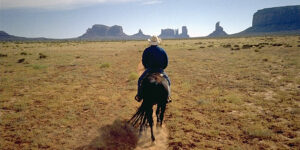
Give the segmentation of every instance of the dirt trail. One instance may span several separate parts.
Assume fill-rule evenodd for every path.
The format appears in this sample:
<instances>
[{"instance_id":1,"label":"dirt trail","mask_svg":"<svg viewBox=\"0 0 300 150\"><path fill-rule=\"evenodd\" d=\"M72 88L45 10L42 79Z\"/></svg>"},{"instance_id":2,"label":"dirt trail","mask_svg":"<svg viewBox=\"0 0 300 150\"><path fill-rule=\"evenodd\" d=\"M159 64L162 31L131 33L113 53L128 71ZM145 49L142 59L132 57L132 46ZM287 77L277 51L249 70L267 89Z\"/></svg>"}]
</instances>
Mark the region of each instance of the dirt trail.
<instances>
[{"instance_id":1,"label":"dirt trail","mask_svg":"<svg viewBox=\"0 0 300 150\"><path fill-rule=\"evenodd\" d=\"M136 150L166 150L168 146L168 133L167 128L163 125L162 127L158 127L154 126L153 128L154 132L154 135L156 139L155 142L152 142L151 137L150 128L148 128L144 131L139 139L137 146L135 149Z\"/></svg>"}]
</instances>

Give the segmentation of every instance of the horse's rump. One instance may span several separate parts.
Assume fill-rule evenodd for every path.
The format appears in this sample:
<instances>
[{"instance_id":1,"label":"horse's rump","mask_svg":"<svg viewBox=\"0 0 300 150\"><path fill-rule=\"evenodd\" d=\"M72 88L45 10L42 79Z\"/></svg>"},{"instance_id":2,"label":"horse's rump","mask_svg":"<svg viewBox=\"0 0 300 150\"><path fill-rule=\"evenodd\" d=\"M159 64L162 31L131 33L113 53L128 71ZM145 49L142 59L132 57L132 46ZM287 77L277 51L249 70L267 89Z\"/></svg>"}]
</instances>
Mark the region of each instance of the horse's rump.
<instances>
[{"instance_id":1,"label":"horse's rump","mask_svg":"<svg viewBox=\"0 0 300 150\"><path fill-rule=\"evenodd\" d=\"M142 89L142 96L143 100L154 104L166 102L168 97L168 89L169 87L168 82L163 75L164 74L158 73L148 73L150 74L146 75L145 79L142 80L141 91Z\"/></svg>"}]
</instances>

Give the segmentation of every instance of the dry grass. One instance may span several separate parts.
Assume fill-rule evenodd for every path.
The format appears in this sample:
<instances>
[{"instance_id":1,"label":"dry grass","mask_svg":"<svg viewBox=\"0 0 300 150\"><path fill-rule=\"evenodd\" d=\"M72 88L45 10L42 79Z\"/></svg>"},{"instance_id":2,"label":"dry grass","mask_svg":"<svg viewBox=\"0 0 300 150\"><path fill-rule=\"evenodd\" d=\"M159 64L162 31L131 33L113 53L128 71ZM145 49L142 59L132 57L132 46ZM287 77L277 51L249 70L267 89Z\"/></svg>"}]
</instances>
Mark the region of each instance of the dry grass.
<instances>
[{"instance_id":1,"label":"dry grass","mask_svg":"<svg viewBox=\"0 0 300 150\"><path fill-rule=\"evenodd\" d=\"M161 46L166 49L169 56L169 65L166 70L172 82L172 96L174 101L167 106L165 125L169 131L169 138L168 145L169 149L293 149L299 148L300 126L299 118L300 96L300 50L298 46L300 38L296 36L286 37L254 37L248 38L214 39L165 40ZM132 136L134 141L123 142L120 148L130 149L136 145L135 136L127 127L114 120L128 120L134 113L139 104L134 101L138 76L136 70L142 54L142 50L147 47L147 43L143 41L122 42L57 42L35 43L10 42L0 43L0 129L1 133L0 144L1 149L76 149L96 147L106 142L115 142L123 139L113 138L109 131L118 130L122 136ZM22 58L26 59L21 63L16 63ZM107 138L115 141L108 141L103 139ZM46 57L40 58L41 54Z\"/></svg>"}]
</instances>

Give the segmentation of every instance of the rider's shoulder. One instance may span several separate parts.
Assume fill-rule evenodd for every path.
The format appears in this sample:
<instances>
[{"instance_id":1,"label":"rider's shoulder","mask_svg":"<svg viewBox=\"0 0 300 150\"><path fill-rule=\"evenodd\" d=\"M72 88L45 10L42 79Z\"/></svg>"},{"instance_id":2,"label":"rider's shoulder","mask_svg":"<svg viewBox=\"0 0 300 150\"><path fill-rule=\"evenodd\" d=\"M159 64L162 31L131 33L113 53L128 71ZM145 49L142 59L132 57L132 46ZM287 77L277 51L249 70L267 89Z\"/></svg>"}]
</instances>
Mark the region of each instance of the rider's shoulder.
<instances>
[{"instance_id":1,"label":"rider's shoulder","mask_svg":"<svg viewBox=\"0 0 300 150\"><path fill-rule=\"evenodd\" d=\"M158 46L151 46L147 47L144 51L165 51L162 47Z\"/></svg>"}]
</instances>

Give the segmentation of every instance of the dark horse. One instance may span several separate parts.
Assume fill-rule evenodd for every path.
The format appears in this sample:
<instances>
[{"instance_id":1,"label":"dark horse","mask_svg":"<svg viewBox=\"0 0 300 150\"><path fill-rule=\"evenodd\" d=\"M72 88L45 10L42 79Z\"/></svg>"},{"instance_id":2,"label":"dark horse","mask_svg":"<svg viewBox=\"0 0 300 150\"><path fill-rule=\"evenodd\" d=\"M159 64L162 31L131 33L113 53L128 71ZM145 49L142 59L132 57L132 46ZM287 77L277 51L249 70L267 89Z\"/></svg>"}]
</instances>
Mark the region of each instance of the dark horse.
<instances>
[{"instance_id":1,"label":"dark horse","mask_svg":"<svg viewBox=\"0 0 300 150\"><path fill-rule=\"evenodd\" d=\"M133 126L138 127L140 128L140 132L148 126L148 122L151 130L151 135L152 141L155 141L155 138L153 134L153 116L152 118L153 110L153 105L157 104L156 117L157 115L157 125L163 126L162 125L168 97L168 81L159 73L150 73L142 80L141 85L142 95L143 101L141 105L138 109L137 111L129 121Z\"/></svg>"}]
</instances>

